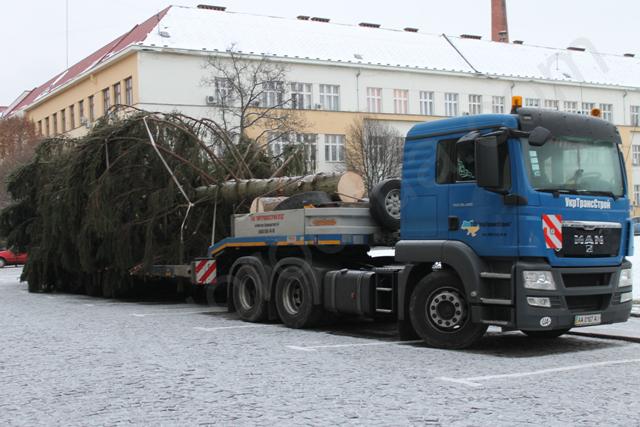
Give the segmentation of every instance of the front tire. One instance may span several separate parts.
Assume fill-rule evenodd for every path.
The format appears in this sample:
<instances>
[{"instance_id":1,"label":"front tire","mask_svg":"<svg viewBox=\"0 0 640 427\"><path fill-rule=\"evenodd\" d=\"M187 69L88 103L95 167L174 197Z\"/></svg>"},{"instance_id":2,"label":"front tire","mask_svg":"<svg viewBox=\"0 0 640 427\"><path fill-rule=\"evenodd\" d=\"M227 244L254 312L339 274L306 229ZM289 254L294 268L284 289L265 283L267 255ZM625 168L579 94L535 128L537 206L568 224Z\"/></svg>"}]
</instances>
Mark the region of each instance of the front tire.
<instances>
[{"instance_id":1,"label":"front tire","mask_svg":"<svg viewBox=\"0 0 640 427\"><path fill-rule=\"evenodd\" d=\"M320 306L315 306L313 302L313 292L312 283L310 278L302 267L295 265L291 265L284 268L280 274L276 283L276 307L279 315L283 323L290 328L309 328L315 326L320 322L323 311Z\"/></svg>"},{"instance_id":2,"label":"front tire","mask_svg":"<svg viewBox=\"0 0 640 427\"><path fill-rule=\"evenodd\" d=\"M6 266L6 262L5 259L1 258L0 259L0 268L4 268Z\"/></svg>"},{"instance_id":3,"label":"front tire","mask_svg":"<svg viewBox=\"0 0 640 427\"><path fill-rule=\"evenodd\" d=\"M469 347L479 340L487 330L487 325L471 322L471 306L467 303L464 288L458 276L448 271L438 271L430 274L421 280L414 289L411 297L409 311L412 324L415 330L425 343L432 347L448 349L460 349Z\"/></svg>"},{"instance_id":4,"label":"front tire","mask_svg":"<svg viewBox=\"0 0 640 427\"><path fill-rule=\"evenodd\" d=\"M250 264L242 264L236 271L233 277L233 301L236 310L242 320L256 323L265 321L268 316L268 304L263 295L265 287L261 274L255 266Z\"/></svg>"},{"instance_id":5,"label":"front tire","mask_svg":"<svg viewBox=\"0 0 640 427\"><path fill-rule=\"evenodd\" d=\"M530 338L539 339L554 339L559 337L563 335L568 332L569 332L570 328L553 330L531 331L521 331L524 333Z\"/></svg>"}]
</instances>

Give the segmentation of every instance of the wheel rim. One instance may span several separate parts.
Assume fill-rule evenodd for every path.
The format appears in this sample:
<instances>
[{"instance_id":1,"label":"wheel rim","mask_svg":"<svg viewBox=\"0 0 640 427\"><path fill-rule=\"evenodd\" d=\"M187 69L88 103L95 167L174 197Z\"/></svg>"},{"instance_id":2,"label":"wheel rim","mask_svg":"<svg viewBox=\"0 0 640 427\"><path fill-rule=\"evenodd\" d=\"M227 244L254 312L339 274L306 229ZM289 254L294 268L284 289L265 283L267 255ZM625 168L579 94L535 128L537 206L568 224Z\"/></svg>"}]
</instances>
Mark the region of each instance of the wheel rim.
<instances>
[{"instance_id":1,"label":"wheel rim","mask_svg":"<svg viewBox=\"0 0 640 427\"><path fill-rule=\"evenodd\" d=\"M395 189L388 192L385 197L385 208L388 214L395 219L400 219L401 205L401 195L399 189Z\"/></svg>"},{"instance_id":2,"label":"wheel rim","mask_svg":"<svg viewBox=\"0 0 640 427\"><path fill-rule=\"evenodd\" d=\"M294 279L289 279L285 285L283 295L283 303L284 307L288 314L293 315L297 315L304 301L303 292L301 283L298 279L292 278Z\"/></svg>"},{"instance_id":3,"label":"wheel rim","mask_svg":"<svg viewBox=\"0 0 640 427\"><path fill-rule=\"evenodd\" d=\"M249 310L255 306L257 294L257 289L256 284L252 277L244 277L239 285L239 298L241 306L245 310Z\"/></svg>"},{"instance_id":4,"label":"wheel rim","mask_svg":"<svg viewBox=\"0 0 640 427\"><path fill-rule=\"evenodd\" d=\"M456 332L464 325L467 319L467 310L464 298L455 288L439 288L431 294L427 300L425 310L427 321L437 329L444 332Z\"/></svg>"}]
</instances>

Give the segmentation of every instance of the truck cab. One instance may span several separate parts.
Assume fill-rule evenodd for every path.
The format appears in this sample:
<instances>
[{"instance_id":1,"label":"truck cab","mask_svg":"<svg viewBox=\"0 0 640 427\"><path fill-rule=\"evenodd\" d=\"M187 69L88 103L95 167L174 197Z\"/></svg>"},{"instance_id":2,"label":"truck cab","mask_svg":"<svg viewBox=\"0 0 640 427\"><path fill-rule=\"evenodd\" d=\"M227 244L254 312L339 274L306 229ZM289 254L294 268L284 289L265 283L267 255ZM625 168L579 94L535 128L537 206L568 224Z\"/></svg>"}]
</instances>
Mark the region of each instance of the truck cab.
<instances>
[{"instance_id":1,"label":"truck cab","mask_svg":"<svg viewBox=\"0 0 640 427\"><path fill-rule=\"evenodd\" d=\"M615 126L596 117L536 109L518 108L512 114L459 117L416 125L408 134L405 146L402 179L401 239L396 246L396 261L407 265L400 288L402 306L399 311L400 320L408 331L424 337L432 336L434 345L449 347L472 342L491 325L520 330L535 336L557 336L574 327L627 321L631 308L631 266L625 257L632 254L633 229L629 216L629 203L624 162L620 149L621 139ZM431 264L436 262L439 270L433 280ZM420 314L413 313L417 304L426 306Z\"/></svg>"}]
</instances>

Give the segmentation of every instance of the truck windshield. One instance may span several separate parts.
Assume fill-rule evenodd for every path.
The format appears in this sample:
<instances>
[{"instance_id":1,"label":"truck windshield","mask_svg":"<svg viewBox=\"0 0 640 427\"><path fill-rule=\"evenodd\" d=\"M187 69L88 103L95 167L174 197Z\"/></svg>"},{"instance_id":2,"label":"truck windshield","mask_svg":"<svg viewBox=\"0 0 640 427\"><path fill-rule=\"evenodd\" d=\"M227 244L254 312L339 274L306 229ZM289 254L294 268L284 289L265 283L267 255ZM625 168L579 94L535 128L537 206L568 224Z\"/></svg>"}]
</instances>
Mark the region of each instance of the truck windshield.
<instances>
[{"instance_id":1,"label":"truck windshield","mask_svg":"<svg viewBox=\"0 0 640 427\"><path fill-rule=\"evenodd\" d=\"M620 197L624 194L623 175L618 149L615 143L607 141L598 141L581 138L562 137L553 139L539 147L530 145L525 137L521 139L529 179L532 187L538 191L595 195L605 195L615 197Z\"/></svg>"}]
</instances>

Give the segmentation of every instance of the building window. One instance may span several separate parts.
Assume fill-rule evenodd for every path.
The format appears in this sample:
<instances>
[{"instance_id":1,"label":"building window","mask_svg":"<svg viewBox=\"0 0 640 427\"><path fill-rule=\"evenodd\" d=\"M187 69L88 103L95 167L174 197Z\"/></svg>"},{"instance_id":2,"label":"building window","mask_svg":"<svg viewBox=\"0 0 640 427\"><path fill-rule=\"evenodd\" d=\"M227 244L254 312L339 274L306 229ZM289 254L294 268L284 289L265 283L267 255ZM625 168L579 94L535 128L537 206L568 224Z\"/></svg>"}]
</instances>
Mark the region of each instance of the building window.
<instances>
[{"instance_id":1,"label":"building window","mask_svg":"<svg viewBox=\"0 0 640 427\"><path fill-rule=\"evenodd\" d=\"M312 84L308 83L297 83L293 82L295 83L291 83L291 108L296 109L312 109Z\"/></svg>"},{"instance_id":2,"label":"building window","mask_svg":"<svg viewBox=\"0 0 640 427\"><path fill-rule=\"evenodd\" d=\"M420 91L420 113L423 115L434 115L434 92L428 91Z\"/></svg>"},{"instance_id":3,"label":"building window","mask_svg":"<svg viewBox=\"0 0 640 427\"><path fill-rule=\"evenodd\" d=\"M288 146L304 146L305 159L307 172L315 171L316 167L317 139L317 134L283 134L270 141L269 146L272 156L277 157L283 157Z\"/></svg>"},{"instance_id":4,"label":"building window","mask_svg":"<svg viewBox=\"0 0 640 427\"><path fill-rule=\"evenodd\" d=\"M635 166L640 166L640 145L632 145L632 164Z\"/></svg>"},{"instance_id":5,"label":"building window","mask_svg":"<svg viewBox=\"0 0 640 427\"><path fill-rule=\"evenodd\" d=\"M107 114L111 106L110 91L109 87L102 90L103 98L103 114Z\"/></svg>"},{"instance_id":6,"label":"building window","mask_svg":"<svg viewBox=\"0 0 640 427\"><path fill-rule=\"evenodd\" d=\"M398 89L394 89L394 110L395 114L408 114L409 112L408 104L409 92L408 90Z\"/></svg>"},{"instance_id":7,"label":"building window","mask_svg":"<svg viewBox=\"0 0 640 427\"><path fill-rule=\"evenodd\" d=\"M121 85L118 81L113 87L114 91L114 105L121 105L122 101L121 96Z\"/></svg>"},{"instance_id":8,"label":"building window","mask_svg":"<svg viewBox=\"0 0 640 427\"><path fill-rule=\"evenodd\" d=\"M53 129L53 134L54 136L58 134L58 126L57 117L57 113L55 113L52 115Z\"/></svg>"},{"instance_id":9,"label":"building window","mask_svg":"<svg viewBox=\"0 0 640 427\"><path fill-rule=\"evenodd\" d=\"M633 202L636 206L639 205L640 205L640 185L634 185L633 188Z\"/></svg>"},{"instance_id":10,"label":"building window","mask_svg":"<svg viewBox=\"0 0 640 427\"><path fill-rule=\"evenodd\" d=\"M599 106L602 114L602 119L611 122L613 122L613 105L611 104L602 104L602 102Z\"/></svg>"},{"instance_id":11,"label":"building window","mask_svg":"<svg viewBox=\"0 0 640 427\"><path fill-rule=\"evenodd\" d=\"M69 119L70 129L75 129L75 109L74 105L70 105L69 108Z\"/></svg>"},{"instance_id":12,"label":"building window","mask_svg":"<svg viewBox=\"0 0 640 427\"><path fill-rule=\"evenodd\" d=\"M221 106L225 106L229 105L232 98L232 93L231 81L227 78L215 78L215 89L216 103Z\"/></svg>"},{"instance_id":13,"label":"building window","mask_svg":"<svg viewBox=\"0 0 640 427\"><path fill-rule=\"evenodd\" d=\"M49 117L46 117L45 120L45 128L46 136L49 137L50 135L50 121Z\"/></svg>"},{"instance_id":14,"label":"building window","mask_svg":"<svg viewBox=\"0 0 640 427\"><path fill-rule=\"evenodd\" d=\"M89 117L89 121L92 122L95 120L95 107L94 96L92 95L88 97Z\"/></svg>"},{"instance_id":15,"label":"building window","mask_svg":"<svg viewBox=\"0 0 640 427\"><path fill-rule=\"evenodd\" d=\"M262 103L261 107L266 108L273 108L282 107L283 101L283 83L278 81L269 81L267 82L263 82L262 87L263 92L262 95Z\"/></svg>"},{"instance_id":16,"label":"building window","mask_svg":"<svg viewBox=\"0 0 640 427\"><path fill-rule=\"evenodd\" d=\"M344 135L325 135L325 162L344 162L345 158L345 154Z\"/></svg>"},{"instance_id":17,"label":"building window","mask_svg":"<svg viewBox=\"0 0 640 427\"><path fill-rule=\"evenodd\" d=\"M545 100L544 103L544 108L546 109L559 111L559 101L557 100Z\"/></svg>"},{"instance_id":18,"label":"building window","mask_svg":"<svg viewBox=\"0 0 640 427\"><path fill-rule=\"evenodd\" d=\"M457 93L445 93L445 116L457 116L459 111L458 106L458 98L459 98Z\"/></svg>"},{"instance_id":19,"label":"building window","mask_svg":"<svg viewBox=\"0 0 640 427\"><path fill-rule=\"evenodd\" d=\"M635 126L636 127L640 126L640 106L631 106L631 126Z\"/></svg>"},{"instance_id":20,"label":"building window","mask_svg":"<svg viewBox=\"0 0 640 427\"><path fill-rule=\"evenodd\" d=\"M78 103L78 111L80 123L81 125L85 124L83 122L85 118L84 105L84 101L82 100L81 99Z\"/></svg>"},{"instance_id":21,"label":"building window","mask_svg":"<svg viewBox=\"0 0 640 427\"><path fill-rule=\"evenodd\" d=\"M505 112L505 97L503 96L493 96L492 99L492 112L495 114L504 114Z\"/></svg>"},{"instance_id":22,"label":"building window","mask_svg":"<svg viewBox=\"0 0 640 427\"><path fill-rule=\"evenodd\" d=\"M130 77L126 79L125 80L125 99L126 105L130 105L129 106L133 105L133 95L132 78Z\"/></svg>"},{"instance_id":23,"label":"building window","mask_svg":"<svg viewBox=\"0 0 640 427\"><path fill-rule=\"evenodd\" d=\"M564 111L570 113L578 113L578 103L574 101L564 101Z\"/></svg>"},{"instance_id":24,"label":"building window","mask_svg":"<svg viewBox=\"0 0 640 427\"><path fill-rule=\"evenodd\" d=\"M65 109L64 109L60 111L61 125L61 129L62 133L66 132L66 113Z\"/></svg>"},{"instance_id":25,"label":"building window","mask_svg":"<svg viewBox=\"0 0 640 427\"><path fill-rule=\"evenodd\" d=\"M583 102L582 105L582 110L580 113L584 115L590 115L592 110L595 108L595 103L585 102Z\"/></svg>"},{"instance_id":26,"label":"building window","mask_svg":"<svg viewBox=\"0 0 640 427\"><path fill-rule=\"evenodd\" d=\"M371 113L382 113L382 88L376 88L368 87L367 90L367 111Z\"/></svg>"},{"instance_id":27,"label":"building window","mask_svg":"<svg viewBox=\"0 0 640 427\"><path fill-rule=\"evenodd\" d=\"M540 99L536 98L526 98L525 101L525 106L528 107L535 108L539 108L540 106Z\"/></svg>"},{"instance_id":28,"label":"building window","mask_svg":"<svg viewBox=\"0 0 640 427\"><path fill-rule=\"evenodd\" d=\"M337 85L332 85L320 84L320 100L321 108L325 110L334 111L339 111L340 107L340 87Z\"/></svg>"},{"instance_id":29,"label":"building window","mask_svg":"<svg viewBox=\"0 0 640 427\"><path fill-rule=\"evenodd\" d=\"M42 122L41 120L37 122L37 125L38 135L42 136L43 127Z\"/></svg>"},{"instance_id":30,"label":"building window","mask_svg":"<svg viewBox=\"0 0 640 427\"><path fill-rule=\"evenodd\" d=\"M469 95L469 114L471 115L475 115L482 114L482 96L480 95Z\"/></svg>"}]
</instances>

